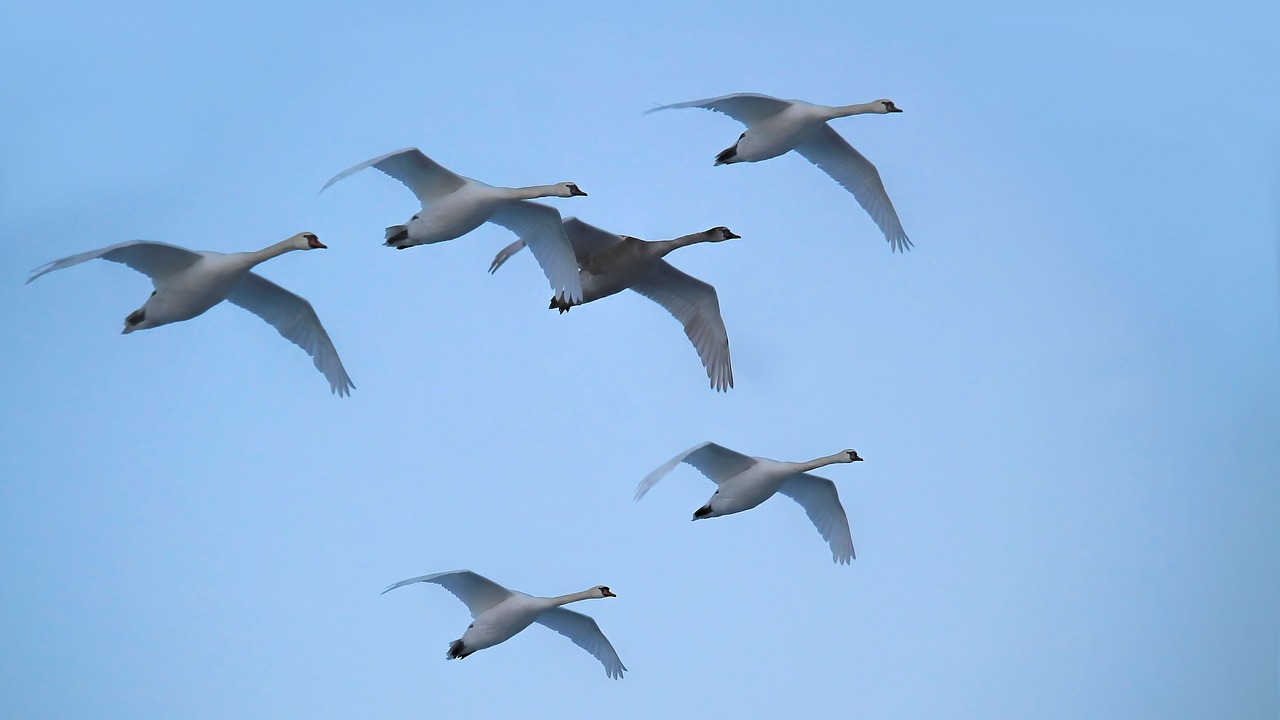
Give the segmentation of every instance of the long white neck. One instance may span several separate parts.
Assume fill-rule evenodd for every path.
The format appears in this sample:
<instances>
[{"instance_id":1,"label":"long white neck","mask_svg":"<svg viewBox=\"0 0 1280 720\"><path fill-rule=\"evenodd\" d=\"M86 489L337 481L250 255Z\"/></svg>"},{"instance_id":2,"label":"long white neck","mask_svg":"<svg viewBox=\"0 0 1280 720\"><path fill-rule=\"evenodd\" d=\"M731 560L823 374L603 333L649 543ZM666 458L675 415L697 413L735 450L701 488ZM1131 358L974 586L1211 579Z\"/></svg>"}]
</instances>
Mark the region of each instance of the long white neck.
<instances>
[{"instance_id":1,"label":"long white neck","mask_svg":"<svg viewBox=\"0 0 1280 720\"><path fill-rule=\"evenodd\" d=\"M806 462L796 463L799 472L805 472L832 464L843 462L849 462L849 455L845 452L840 452L831 455L814 459Z\"/></svg>"},{"instance_id":2,"label":"long white neck","mask_svg":"<svg viewBox=\"0 0 1280 720\"><path fill-rule=\"evenodd\" d=\"M557 185L539 185L534 186L515 188L507 188L509 195L514 199L533 199L547 197L560 196L562 193L561 187Z\"/></svg>"},{"instance_id":3,"label":"long white neck","mask_svg":"<svg viewBox=\"0 0 1280 720\"><path fill-rule=\"evenodd\" d=\"M556 607L587 599L592 599L597 597L594 593L594 588L571 594L547 598L549 606Z\"/></svg>"},{"instance_id":4,"label":"long white neck","mask_svg":"<svg viewBox=\"0 0 1280 720\"><path fill-rule=\"evenodd\" d=\"M867 103L839 106L830 106L824 107L825 115L830 119L843 117L860 114L873 113L877 113L882 111L884 106L880 102L876 101Z\"/></svg>"},{"instance_id":5,"label":"long white neck","mask_svg":"<svg viewBox=\"0 0 1280 720\"><path fill-rule=\"evenodd\" d=\"M246 258L250 260L252 265L256 265L290 251L300 249L292 237L277 243L257 251L245 253Z\"/></svg>"}]
</instances>

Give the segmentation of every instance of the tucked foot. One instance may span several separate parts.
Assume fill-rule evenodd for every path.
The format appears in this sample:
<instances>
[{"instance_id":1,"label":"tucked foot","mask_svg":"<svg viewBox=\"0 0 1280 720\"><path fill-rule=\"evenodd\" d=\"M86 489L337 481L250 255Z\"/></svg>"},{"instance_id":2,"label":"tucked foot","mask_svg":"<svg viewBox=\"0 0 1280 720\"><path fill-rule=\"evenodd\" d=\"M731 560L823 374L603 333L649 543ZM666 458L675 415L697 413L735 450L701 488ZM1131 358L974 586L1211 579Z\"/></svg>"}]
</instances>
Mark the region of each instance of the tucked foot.
<instances>
[{"instance_id":1,"label":"tucked foot","mask_svg":"<svg viewBox=\"0 0 1280 720\"><path fill-rule=\"evenodd\" d=\"M446 653L447 659L462 659L471 653L464 651L462 640L458 639L451 643Z\"/></svg>"}]
</instances>

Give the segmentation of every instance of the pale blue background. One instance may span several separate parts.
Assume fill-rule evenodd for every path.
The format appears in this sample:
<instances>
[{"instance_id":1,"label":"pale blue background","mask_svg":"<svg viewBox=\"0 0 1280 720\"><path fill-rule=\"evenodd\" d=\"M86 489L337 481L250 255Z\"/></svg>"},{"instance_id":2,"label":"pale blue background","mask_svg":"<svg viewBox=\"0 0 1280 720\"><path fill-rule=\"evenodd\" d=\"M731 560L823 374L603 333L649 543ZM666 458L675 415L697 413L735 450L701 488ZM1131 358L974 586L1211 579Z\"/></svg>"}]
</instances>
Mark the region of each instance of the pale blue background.
<instances>
[{"instance_id":1,"label":"pale blue background","mask_svg":"<svg viewBox=\"0 0 1280 720\"><path fill-rule=\"evenodd\" d=\"M7 387L0 450L0 716L16 718L483 717L1276 718L1280 677L1280 96L1275 3L643 3L437 3L67 4L10 0L0 12L0 285ZM502 185L577 181L591 196L550 203L608 229L658 240L724 223L744 239L681 251L670 260L719 288L738 388L715 395L676 323L654 304L628 293L560 317L546 309L549 287L526 253L492 278L484 269L511 235L491 225L455 242L398 253L380 247L383 226L407 219L415 200L395 182L369 171L317 195L327 178L357 161L412 144L459 172ZM121 338L121 322L149 293L147 279L113 263L94 262L23 285L28 269L68 254L137 237L223 251L260 248L305 228L332 248L273 260L261 272L313 301L359 389L335 400L306 357L242 309L221 306L194 321ZM748 90L839 105L891 97L905 113L838 120L833 125L878 165L916 251L895 256L851 197L800 157L715 169L710 161L742 128L703 110L642 115L655 104ZM690 524L712 485L684 466L637 506L631 491L648 470L705 438L775 459L805 459L853 446L867 462L830 468L850 516L859 560L839 568L798 507L780 498L744 515ZM619 683L568 641L540 628L456 664L442 656L468 622L463 605L432 585L377 593L402 577L463 567L537 595L609 584L620 598L586 603L632 672Z\"/></svg>"}]
</instances>

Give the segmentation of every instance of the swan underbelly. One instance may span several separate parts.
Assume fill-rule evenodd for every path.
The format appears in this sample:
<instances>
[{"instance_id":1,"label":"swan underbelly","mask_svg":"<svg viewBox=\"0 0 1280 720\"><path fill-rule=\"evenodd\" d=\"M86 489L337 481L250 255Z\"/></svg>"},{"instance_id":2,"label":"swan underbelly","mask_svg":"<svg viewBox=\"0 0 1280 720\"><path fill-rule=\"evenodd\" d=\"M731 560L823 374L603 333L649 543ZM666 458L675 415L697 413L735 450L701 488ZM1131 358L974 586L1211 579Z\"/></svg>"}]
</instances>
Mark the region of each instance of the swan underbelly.
<instances>
[{"instance_id":1,"label":"swan underbelly","mask_svg":"<svg viewBox=\"0 0 1280 720\"><path fill-rule=\"evenodd\" d=\"M469 191L465 187L431 204L430 209L425 209L413 220L408 223L409 244L430 244L456 239L476 229L490 218L501 203L501 199L487 197L485 193Z\"/></svg>"},{"instance_id":2,"label":"swan underbelly","mask_svg":"<svg viewBox=\"0 0 1280 720\"><path fill-rule=\"evenodd\" d=\"M499 644L509 639L523 630L533 623L539 614L537 610L512 604L509 600L479 615L466 630L461 639L466 652L472 652Z\"/></svg>"},{"instance_id":3,"label":"swan underbelly","mask_svg":"<svg viewBox=\"0 0 1280 720\"><path fill-rule=\"evenodd\" d=\"M755 162L779 156L795 148L815 126L813 121L793 106L750 127L739 140L736 146L735 160L744 162Z\"/></svg>"},{"instance_id":4,"label":"swan underbelly","mask_svg":"<svg viewBox=\"0 0 1280 720\"><path fill-rule=\"evenodd\" d=\"M202 260L158 285L156 290L143 306L146 328L188 320L198 316L224 300L243 276L245 271L211 267L209 260Z\"/></svg>"},{"instance_id":5,"label":"swan underbelly","mask_svg":"<svg viewBox=\"0 0 1280 720\"><path fill-rule=\"evenodd\" d=\"M705 517L733 514L754 508L775 494L785 478L757 465L721 484L708 502L711 511Z\"/></svg>"}]
</instances>

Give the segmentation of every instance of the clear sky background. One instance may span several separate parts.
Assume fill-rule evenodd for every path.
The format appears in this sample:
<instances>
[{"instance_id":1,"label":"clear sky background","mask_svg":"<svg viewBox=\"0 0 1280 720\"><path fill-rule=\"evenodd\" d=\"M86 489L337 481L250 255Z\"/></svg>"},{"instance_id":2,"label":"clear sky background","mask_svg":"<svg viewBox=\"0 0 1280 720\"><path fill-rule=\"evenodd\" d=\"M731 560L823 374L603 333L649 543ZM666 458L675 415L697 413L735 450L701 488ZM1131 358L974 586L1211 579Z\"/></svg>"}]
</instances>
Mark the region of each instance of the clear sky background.
<instances>
[{"instance_id":1,"label":"clear sky background","mask_svg":"<svg viewBox=\"0 0 1280 720\"><path fill-rule=\"evenodd\" d=\"M0 300L7 393L0 420L0 716L14 718L453 717L1276 718L1280 701L1280 60L1275 3L640 3L529 3L71 4L9 0L0 11ZM491 224L453 242L396 253L381 246L382 231L418 208L407 189L371 170L317 193L338 170L410 144L462 174L505 186L576 181L590 197L548 201L565 213L617 232L658 240L725 224L744 239L682 250L668 259L718 288L738 387L715 394L677 322L632 292L560 316L546 308L550 288L526 252L491 277L484 270L512 235ZM358 389L338 400L300 351L243 309L223 305L192 321L121 337L122 321L151 291L145 276L99 261L23 284L29 270L53 258L136 238L220 251L254 250L305 229L331 249L283 256L259 271L313 301ZM753 165L711 166L742 127L700 109L642 115L655 104L752 91L837 105L890 97L906 112L834 121L833 126L877 165L916 250L896 256L852 197L795 154ZM713 485L683 466L636 505L635 483L670 456L704 439L773 459L804 460L852 446L867 462L828 468L850 517L858 560L838 567L799 507L781 498L741 515L689 523ZM550 596L608 583L620 597L574 607L595 617L631 671L618 683L570 642L539 626L459 663L443 657L469 621L464 606L435 585L377 593L406 576L467 567L518 590Z\"/></svg>"}]
</instances>

